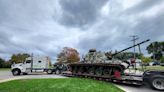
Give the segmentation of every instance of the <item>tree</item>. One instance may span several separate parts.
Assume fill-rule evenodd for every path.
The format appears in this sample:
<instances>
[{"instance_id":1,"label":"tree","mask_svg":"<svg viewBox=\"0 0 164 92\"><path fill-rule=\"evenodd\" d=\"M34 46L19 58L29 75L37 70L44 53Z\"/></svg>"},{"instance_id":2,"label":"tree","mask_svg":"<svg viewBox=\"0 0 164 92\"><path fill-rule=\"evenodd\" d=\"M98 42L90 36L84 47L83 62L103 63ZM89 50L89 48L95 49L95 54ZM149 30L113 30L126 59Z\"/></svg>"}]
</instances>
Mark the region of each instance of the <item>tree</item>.
<instances>
[{"instance_id":1,"label":"tree","mask_svg":"<svg viewBox=\"0 0 164 92\"><path fill-rule=\"evenodd\" d=\"M142 56L141 58L142 62L147 63L151 62L153 60L149 57L146 57Z\"/></svg>"},{"instance_id":2,"label":"tree","mask_svg":"<svg viewBox=\"0 0 164 92\"><path fill-rule=\"evenodd\" d=\"M146 47L148 48L146 48L149 54L153 54L151 58L153 58L153 55L155 55L154 56L156 60L160 60L160 58L162 58L164 50L164 42L151 42L153 43L149 43L151 44Z\"/></svg>"},{"instance_id":3,"label":"tree","mask_svg":"<svg viewBox=\"0 0 164 92\"><path fill-rule=\"evenodd\" d=\"M58 63L69 63L78 62L80 59L78 51L76 49L67 47L64 47L62 51L57 55L57 59Z\"/></svg>"},{"instance_id":4,"label":"tree","mask_svg":"<svg viewBox=\"0 0 164 92\"><path fill-rule=\"evenodd\" d=\"M10 61L6 61L3 65L3 68L10 68L12 63Z\"/></svg>"},{"instance_id":5,"label":"tree","mask_svg":"<svg viewBox=\"0 0 164 92\"><path fill-rule=\"evenodd\" d=\"M8 60L12 63L15 63L13 62L18 63L23 63L27 57L30 57L30 55L26 53L21 53L23 54L19 53L18 54L14 54L12 55L10 60Z\"/></svg>"},{"instance_id":6,"label":"tree","mask_svg":"<svg viewBox=\"0 0 164 92\"><path fill-rule=\"evenodd\" d=\"M0 68L3 68L5 61L4 59L0 58Z\"/></svg>"},{"instance_id":7,"label":"tree","mask_svg":"<svg viewBox=\"0 0 164 92\"><path fill-rule=\"evenodd\" d=\"M164 63L164 57L163 57L160 59L161 63Z\"/></svg>"},{"instance_id":8,"label":"tree","mask_svg":"<svg viewBox=\"0 0 164 92\"><path fill-rule=\"evenodd\" d=\"M132 52L123 52L119 54L114 57L117 58L121 60L126 60L132 58L134 58L134 53ZM141 59L141 58L143 55L144 54L135 53L136 58Z\"/></svg>"}]
</instances>

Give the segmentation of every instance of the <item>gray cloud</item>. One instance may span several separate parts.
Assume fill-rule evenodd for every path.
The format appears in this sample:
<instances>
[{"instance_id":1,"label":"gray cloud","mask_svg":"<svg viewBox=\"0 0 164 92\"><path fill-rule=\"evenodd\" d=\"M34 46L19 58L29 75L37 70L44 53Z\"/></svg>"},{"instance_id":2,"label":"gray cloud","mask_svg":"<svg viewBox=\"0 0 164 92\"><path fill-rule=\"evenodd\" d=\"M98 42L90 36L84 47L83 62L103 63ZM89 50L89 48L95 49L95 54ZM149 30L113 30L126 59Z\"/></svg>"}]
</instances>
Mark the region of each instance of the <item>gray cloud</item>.
<instances>
[{"instance_id":1,"label":"gray cloud","mask_svg":"<svg viewBox=\"0 0 164 92\"><path fill-rule=\"evenodd\" d=\"M149 14L145 15L143 14L153 7L163 3L161 0L156 1L148 0L142 1L136 4L125 10L122 2L118 0L82 0L56 0L52 1L38 0L33 1L31 0L16 0L12 1L8 0L0 0L0 57L9 59L10 56L14 53L23 53L25 52L30 54L34 52L34 55L47 55L51 57L55 61L56 56L62 48L66 46L70 47L77 48L81 55L89 51L87 49L94 48L104 51L115 50L115 49L120 50L127 47L132 44L131 39L129 36L135 34L139 36L140 38L138 42L149 38L153 41L164 41L164 11L157 12L156 10L151 11L156 14ZM144 54L148 54L145 49L149 43L147 43L142 46L142 50ZM105 9L109 10L108 12L102 11L102 7L103 9L105 5ZM163 6L157 8L162 11L164 8ZM108 1L109 5L110 6L106 5ZM142 11L143 15L140 14Z\"/></svg>"},{"instance_id":2,"label":"gray cloud","mask_svg":"<svg viewBox=\"0 0 164 92\"><path fill-rule=\"evenodd\" d=\"M99 12L101 8L107 1L108 0L100 0L102 1L98 0L61 0L60 3L62 10L62 16L60 20L59 18L60 23L66 26L75 27L83 27L88 26L96 21L99 16Z\"/></svg>"},{"instance_id":3,"label":"gray cloud","mask_svg":"<svg viewBox=\"0 0 164 92\"><path fill-rule=\"evenodd\" d=\"M136 14L147 10L151 8L156 5L161 4L159 3L163 2L163 0L144 0L142 1L136 5L126 10L126 13L129 14Z\"/></svg>"}]
</instances>

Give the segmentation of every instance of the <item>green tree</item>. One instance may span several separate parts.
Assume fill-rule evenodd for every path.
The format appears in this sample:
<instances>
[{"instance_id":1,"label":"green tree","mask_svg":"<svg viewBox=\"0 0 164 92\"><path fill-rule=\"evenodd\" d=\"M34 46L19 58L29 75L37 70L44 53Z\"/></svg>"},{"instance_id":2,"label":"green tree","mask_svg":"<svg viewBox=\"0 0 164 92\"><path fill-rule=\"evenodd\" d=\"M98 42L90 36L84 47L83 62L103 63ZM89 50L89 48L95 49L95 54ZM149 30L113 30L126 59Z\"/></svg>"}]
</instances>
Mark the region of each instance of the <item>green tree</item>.
<instances>
[{"instance_id":1,"label":"green tree","mask_svg":"<svg viewBox=\"0 0 164 92\"><path fill-rule=\"evenodd\" d=\"M132 52L123 52L115 56L115 58L123 60L128 60L126 59L134 58L134 53ZM135 53L136 58L141 59L141 58L143 55L144 54Z\"/></svg>"},{"instance_id":2,"label":"green tree","mask_svg":"<svg viewBox=\"0 0 164 92\"><path fill-rule=\"evenodd\" d=\"M153 60L149 57L146 57L142 56L141 59L143 63L148 63L152 61Z\"/></svg>"},{"instance_id":3,"label":"green tree","mask_svg":"<svg viewBox=\"0 0 164 92\"><path fill-rule=\"evenodd\" d=\"M19 53L18 54L14 54L12 55L10 60L8 60L12 63L15 63L13 62L18 63L23 63L27 57L30 57L30 55L26 53L21 53L23 54Z\"/></svg>"},{"instance_id":4,"label":"green tree","mask_svg":"<svg viewBox=\"0 0 164 92\"><path fill-rule=\"evenodd\" d=\"M149 43L151 44L146 47L148 48L146 48L149 54L153 54L152 57L152 59L154 54L156 60L160 60L160 57L161 59L163 55L162 54L164 51L164 42L151 42L153 43Z\"/></svg>"},{"instance_id":5,"label":"green tree","mask_svg":"<svg viewBox=\"0 0 164 92\"><path fill-rule=\"evenodd\" d=\"M3 68L4 66L5 60L1 58L0 59L0 68Z\"/></svg>"},{"instance_id":6,"label":"green tree","mask_svg":"<svg viewBox=\"0 0 164 92\"><path fill-rule=\"evenodd\" d=\"M161 63L164 63L164 57L163 57L160 59Z\"/></svg>"},{"instance_id":7,"label":"green tree","mask_svg":"<svg viewBox=\"0 0 164 92\"><path fill-rule=\"evenodd\" d=\"M12 63L10 61L6 61L3 66L3 68L10 68Z\"/></svg>"}]
</instances>

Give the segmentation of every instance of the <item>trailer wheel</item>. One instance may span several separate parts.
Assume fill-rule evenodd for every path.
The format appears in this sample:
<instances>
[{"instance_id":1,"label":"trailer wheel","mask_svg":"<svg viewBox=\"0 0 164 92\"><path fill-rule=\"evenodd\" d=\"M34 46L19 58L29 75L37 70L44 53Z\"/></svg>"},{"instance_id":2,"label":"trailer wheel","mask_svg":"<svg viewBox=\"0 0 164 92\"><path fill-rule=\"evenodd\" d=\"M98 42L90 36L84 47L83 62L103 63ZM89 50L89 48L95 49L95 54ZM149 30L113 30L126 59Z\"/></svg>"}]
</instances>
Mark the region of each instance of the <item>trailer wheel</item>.
<instances>
[{"instance_id":1,"label":"trailer wheel","mask_svg":"<svg viewBox=\"0 0 164 92\"><path fill-rule=\"evenodd\" d=\"M58 74L62 73L60 71L60 70L57 69L55 73Z\"/></svg>"},{"instance_id":2,"label":"trailer wheel","mask_svg":"<svg viewBox=\"0 0 164 92\"><path fill-rule=\"evenodd\" d=\"M53 73L51 69L48 69L47 72L47 74L52 74Z\"/></svg>"},{"instance_id":3,"label":"trailer wheel","mask_svg":"<svg viewBox=\"0 0 164 92\"><path fill-rule=\"evenodd\" d=\"M151 80L151 87L158 90L164 90L164 77L153 77Z\"/></svg>"},{"instance_id":4,"label":"trailer wheel","mask_svg":"<svg viewBox=\"0 0 164 92\"><path fill-rule=\"evenodd\" d=\"M12 73L14 76L19 75L20 75L21 72L20 69L14 69L13 68Z\"/></svg>"}]
</instances>

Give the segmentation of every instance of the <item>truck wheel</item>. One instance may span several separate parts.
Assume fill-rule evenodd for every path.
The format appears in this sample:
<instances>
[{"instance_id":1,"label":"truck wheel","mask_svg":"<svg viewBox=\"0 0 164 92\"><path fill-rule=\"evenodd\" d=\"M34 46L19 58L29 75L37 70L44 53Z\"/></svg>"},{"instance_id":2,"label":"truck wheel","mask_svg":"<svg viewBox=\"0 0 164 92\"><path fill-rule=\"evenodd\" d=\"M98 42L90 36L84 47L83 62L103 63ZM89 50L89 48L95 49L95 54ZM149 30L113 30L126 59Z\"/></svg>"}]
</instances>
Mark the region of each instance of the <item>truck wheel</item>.
<instances>
[{"instance_id":1,"label":"truck wheel","mask_svg":"<svg viewBox=\"0 0 164 92\"><path fill-rule=\"evenodd\" d=\"M151 87L158 90L164 90L164 78L162 77L153 77L151 81Z\"/></svg>"},{"instance_id":2,"label":"truck wheel","mask_svg":"<svg viewBox=\"0 0 164 92\"><path fill-rule=\"evenodd\" d=\"M12 70L12 74L15 75L13 76L20 75L21 71L19 69L16 69Z\"/></svg>"},{"instance_id":3,"label":"truck wheel","mask_svg":"<svg viewBox=\"0 0 164 92\"><path fill-rule=\"evenodd\" d=\"M23 73L23 75L28 75L28 73Z\"/></svg>"},{"instance_id":4,"label":"truck wheel","mask_svg":"<svg viewBox=\"0 0 164 92\"><path fill-rule=\"evenodd\" d=\"M52 74L53 73L51 69L49 69L48 71L47 69L47 74Z\"/></svg>"},{"instance_id":5,"label":"truck wheel","mask_svg":"<svg viewBox=\"0 0 164 92\"><path fill-rule=\"evenodd\" d=\"M60 74L60 70L56 70L55 74L56 72L56 74Z\"/></svg>"}]
</instances>

